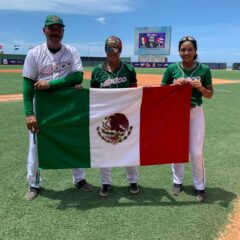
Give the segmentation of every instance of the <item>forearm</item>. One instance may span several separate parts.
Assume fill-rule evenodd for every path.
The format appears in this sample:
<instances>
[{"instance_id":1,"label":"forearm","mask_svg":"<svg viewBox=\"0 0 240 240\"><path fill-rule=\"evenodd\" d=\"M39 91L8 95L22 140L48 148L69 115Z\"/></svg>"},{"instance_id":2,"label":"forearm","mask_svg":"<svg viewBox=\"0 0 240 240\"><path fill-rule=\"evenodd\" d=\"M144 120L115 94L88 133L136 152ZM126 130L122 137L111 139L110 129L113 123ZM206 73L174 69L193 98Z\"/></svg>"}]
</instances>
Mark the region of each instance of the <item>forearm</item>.
<instances>
[{"instance_id":1,"label":"forearm","mask_svg":"<svg viewBox=\"0 0 240 240\"><path fill-rule=\"evenodd\" d=\"M34 84L33 80L24 77L23 80L23 100L24 104L25 116L30 116L34 115L33 107L34 89Z\"/></svg>"},{"instance_id":2,"label":"forearm","mask_svg":"<svg viewBox=\"0 0 240 240\"><path fill-rule=\"evenodd\" d=\"M70 74L63 78L49 81L49 82L50 89L57 89L67 87L72 87L78 84L81 84L83 80L83 72L75 72L71 74Z\"/></svg>"},{"instance_id":3,"label":"forearm","mask_svg":"<svg viewBox=\"0 0 240 240\"><path fill-rule=\"evenodd\" d=\"M211 87L207 87L201 86L198 90L201 92L203 97L210 99L213 95L213 88Z\"/></svg>"}]
</instances>

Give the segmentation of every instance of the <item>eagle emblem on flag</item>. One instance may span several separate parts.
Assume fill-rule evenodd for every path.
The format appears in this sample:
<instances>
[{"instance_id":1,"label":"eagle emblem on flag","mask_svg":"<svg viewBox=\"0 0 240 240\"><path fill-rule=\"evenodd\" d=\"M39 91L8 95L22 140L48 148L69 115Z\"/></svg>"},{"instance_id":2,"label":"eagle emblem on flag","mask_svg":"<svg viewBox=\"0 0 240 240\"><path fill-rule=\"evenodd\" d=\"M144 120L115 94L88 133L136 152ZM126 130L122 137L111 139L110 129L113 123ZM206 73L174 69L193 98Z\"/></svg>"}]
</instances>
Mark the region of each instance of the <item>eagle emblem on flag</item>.
<instances>
[{"instance_id":1,"label":"eagle emblem on flag","mask_svg":"<svg viewBox=\"0 0 240 240\"><path fill-rule=\"evenodd\" d=\"M131 132L133 128L132 126L129 126L129 121L128 119L124 114L120 113L115 113L115 114L105 117L101 124L101 126L98 126L96 130L97 130L98 134L101 138L103 140L108 143L113 144L121 143L122 141L126 140L131 133Z\"/></svg>"}]
</instances>

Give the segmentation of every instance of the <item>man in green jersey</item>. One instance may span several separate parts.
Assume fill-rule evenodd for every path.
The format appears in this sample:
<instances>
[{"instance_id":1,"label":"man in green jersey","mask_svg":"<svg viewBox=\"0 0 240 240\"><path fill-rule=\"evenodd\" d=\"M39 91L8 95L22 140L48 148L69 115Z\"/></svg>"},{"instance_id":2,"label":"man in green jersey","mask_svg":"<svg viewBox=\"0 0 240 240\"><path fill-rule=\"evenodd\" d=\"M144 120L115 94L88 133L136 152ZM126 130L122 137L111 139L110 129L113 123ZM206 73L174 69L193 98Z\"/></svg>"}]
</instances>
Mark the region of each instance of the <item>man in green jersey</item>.
<instances>
[{"instance_id":1,"label":"man in green jersey","mask_svg":"<svg viewBox=\"0 0 240 240\"><path fill-rule=\"evenodd\" d=\"M40 174L38 166L37 146L35 136L42 129L39 129L37 118L35 114L34 101L35 90L56 89L67 87L72 87L78 84L81 84L83 79L83 69L81 59L77 49L71 46L63 44L61 42L64 35L64 27L63 20L58 16L50 15L46 17L43 30L46 37L46 42L30 50L27 55L24 63L23 72L23 95L27 129L29 130L29 149L27 165L27 178L29 186L26 196L26 200L32 200L36 198L40 190L41 182ZM91 190L92 186L85 181L85 169L78 168L72 170L73 181L76 186L77 187L85 191Z\"/></svg>"}]
</instances>

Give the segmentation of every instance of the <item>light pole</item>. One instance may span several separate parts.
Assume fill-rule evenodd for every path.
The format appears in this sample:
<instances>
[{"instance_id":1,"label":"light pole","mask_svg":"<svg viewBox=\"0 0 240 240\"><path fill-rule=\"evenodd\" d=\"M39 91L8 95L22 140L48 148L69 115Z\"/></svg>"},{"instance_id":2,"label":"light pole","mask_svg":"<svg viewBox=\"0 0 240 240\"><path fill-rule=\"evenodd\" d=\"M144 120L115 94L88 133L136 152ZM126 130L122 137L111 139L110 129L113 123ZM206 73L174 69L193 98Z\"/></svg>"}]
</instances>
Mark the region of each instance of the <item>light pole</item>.
<instances>
[{"instance_id":1,"label":"light pole","mask_svg":"<svg viewBox=\"0 0 240 240\"><path fill-rule=\"evenodd\" d=\"M99 49L97 47L97 50L95 51L97 55L100 54L101 55L102 46L104 46L104 43L102 42L91 42L89 43L88 44L88 60L90 57L90 46L94 46L92 47L96 46L95 47L99 46ZM99 54L98 51L98 49L99 50Z\"/></svg>"},{"instance_id":2,"label":"light pole","mask_svg":"<svg viewBox=\"0 0 240 240\"><path fill-rule=\"evenodd\" d=\"M88 62L89 60L89 49L90 47L88 42L88 44Z\"/></svg>"}]
</instances>

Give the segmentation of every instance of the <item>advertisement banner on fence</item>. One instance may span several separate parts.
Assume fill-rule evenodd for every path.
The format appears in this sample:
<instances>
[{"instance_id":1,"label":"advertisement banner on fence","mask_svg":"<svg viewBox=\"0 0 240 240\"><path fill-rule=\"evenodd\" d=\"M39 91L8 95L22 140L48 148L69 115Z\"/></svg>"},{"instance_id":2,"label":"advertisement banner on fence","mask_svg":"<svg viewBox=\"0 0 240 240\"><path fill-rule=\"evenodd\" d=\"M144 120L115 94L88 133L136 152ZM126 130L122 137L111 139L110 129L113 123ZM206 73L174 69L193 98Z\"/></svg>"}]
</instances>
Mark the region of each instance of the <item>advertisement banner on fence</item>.
<instances>
[{"instance_id":1,"label":"advertisement banner on fence","mask_svg":"<svg viewBox=\"0 0 240 240\"><path fill-rule=\"evenodd\" d=\"M166 68L171 64L173 63L171 62L133 62L131 63L134 67L145 68Z\"/></svg>"}]
</instances>

